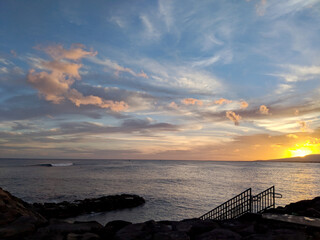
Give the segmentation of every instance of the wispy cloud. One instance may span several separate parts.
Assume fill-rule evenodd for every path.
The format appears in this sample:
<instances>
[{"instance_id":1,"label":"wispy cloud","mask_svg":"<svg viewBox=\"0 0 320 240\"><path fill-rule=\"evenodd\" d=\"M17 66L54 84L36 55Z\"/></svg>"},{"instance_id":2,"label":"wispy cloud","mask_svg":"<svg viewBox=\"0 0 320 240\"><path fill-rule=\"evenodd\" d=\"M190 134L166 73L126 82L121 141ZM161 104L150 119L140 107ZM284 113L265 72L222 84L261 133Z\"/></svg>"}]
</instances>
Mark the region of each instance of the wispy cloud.
<instances>
[{"instance_id":1,"label":"wispy cloud","mask_svg":"<svg viewBox=\"0 0 320 240\"><path fill-rule=\"evenodd\" d=\"M272 74L272 75L281 77L282 78L287 82L289 83L301 81L313 80L320 76L320 66L309 66L291 65L290 65L281 66L288 71L286 73Z\"/></svg>"},{"instance_id":2,"label":"wispy cloud","mask_svg":"<svg viewBox=\"0 0 320 240\"><path fill-rule=\"evenodd\" d=\"M120 72L126 72L132 75L132 76L145 78L149 78L147 74L143 72L143 70L142 69L140 73L137 73L131 69L126 67L121 66L117 63L116 62L109 59L104 59L102 60L95 57L96 58L90 58L91 61L97 64L99 64L105 66L108 70L112 70L115 71L115 75L117 75L118 76Z\"/></svg>"}]
</instances>

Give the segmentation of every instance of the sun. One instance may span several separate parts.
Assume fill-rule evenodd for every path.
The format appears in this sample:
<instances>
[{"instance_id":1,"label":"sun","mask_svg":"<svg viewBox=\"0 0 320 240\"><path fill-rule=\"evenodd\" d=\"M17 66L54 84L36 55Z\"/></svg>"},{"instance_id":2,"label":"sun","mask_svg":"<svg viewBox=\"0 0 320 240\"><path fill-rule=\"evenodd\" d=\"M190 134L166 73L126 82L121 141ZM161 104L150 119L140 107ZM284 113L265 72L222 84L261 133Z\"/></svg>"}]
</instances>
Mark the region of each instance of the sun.
<instances>
[{"instance_id":1,"label":"sun","mask_svg":"<svg viewBox=\"0 0 320 240\"><path fill-rule=\"evenodd\" d=\"M300 149L294 149L296 150L291 149L287 150L291 153L291 157L305 157L307 155L312 154L312 151L310 149L302 148Z\"/></svg>"},{"instance_id":2,"label":"sun","mask_svg":"<svg viewBox=\"0 0 320 240\"><path fill-rule=\"evenodd\" d=\"M319 139L313 139L313 141L306 141L305 143L295 144L295 146L287 149L286 152L286 157L304 157L311 154L315 154L319 153L320 146L320 142Z\"/></svg>"}]
</instances>

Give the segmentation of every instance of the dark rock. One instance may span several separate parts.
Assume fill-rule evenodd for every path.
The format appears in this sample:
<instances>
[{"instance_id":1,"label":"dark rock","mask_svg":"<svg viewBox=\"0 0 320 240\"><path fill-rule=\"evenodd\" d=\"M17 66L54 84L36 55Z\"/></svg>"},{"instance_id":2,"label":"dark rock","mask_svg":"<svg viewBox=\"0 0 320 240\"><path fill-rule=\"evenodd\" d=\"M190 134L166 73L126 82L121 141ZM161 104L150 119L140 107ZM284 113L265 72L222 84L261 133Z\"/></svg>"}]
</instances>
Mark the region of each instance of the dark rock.
<instances>
[{"instance_id":1,"label":"dark rock","mask_svg":"<svg viewBox=\"0 0 320 240\"><path fill-rule=\"evenodd\" d=\"M16 197L13 196L8 192L0 188L0 239L7 238L16 238L27 235L35 231L38 226L44 225L48 221L44 217L39 214L31 209L29 204Z\"/></svg>"},{"instance_id":2,"label":"dark rock","mask_svg":"<svg viewBox=\"0 0 320 240\"><path fill-rule=\"evenodd\" d=\"M130 222L119 220L115 220L117 221L112 221L106 224L104 228L102 230L101 228L100 235L103 236L105 238L112 238L115 234L118 231L126 226L133 224Z\"/></svg>"},{"instance_id":3,"label":"dark rock","mask_svg":"<svg viewBox=\"0 0 320 240\"><path fill-rule=\"evenodd\" d=\"M272 239L276 239L293 240L307 240L308 238L306 234L304 232L287 229L275 229L277 230L272 230L271 234L272 238Z\"/></svg>"},{"instance_id":4,"label":"dark rock","mask_svg":"<svg viewBox=\"0 0 320 240\"><path fill-rule=\"evenodd\" d=\"M172 232L161 232L155 233L152 239L153 240L190 240L190 237L184 232L174 231L170 231Z\"/></svg>"},{"instance_id":5,"label":"dark rock","mask_svg":"<svg viewBox=\"0 0 320 240\"><path fill-rule=\"evenodd\" d=\"M48 226L40 228L37 231L30 239L31 240L46 240L63 239L70 233L78 234L82 234L90 232L93 233L98 234L99 232L103 227L102 225L94 221L90 222L80 222L70 223L59 220L52 219L51 221L50 219Z\"/></svg>"},{"instance_id":6,"label":"dark rock","mask_svg":"<svg viewBox=\"0 0 320 240\"><path fill-rule=\"evenodd\" d=\"M195 238L197 240L240 240L241 238L241 236L239 234L227 229L223 229L219 228L206 233L200 235Z\"/></svg>"},{"instance_id":7,"label":"dark rock","mask_svg":"<svg viewBox=\"0 0 320 240\"><path fill-rule=\"evenodd\" d=\"M128 225L117 232L114 237L114 240L151 240L152 238L152 233L146 229L146 224L144 223L137 223L139 224L134 224Z\"/></svg>"},{"instance_id":8,"label":"dark rock","mask_svg":"<svg viewBox=\"0 0 320 240\"><path fill-rule=\"evenodd\" d=\"M72 217L83 214L94 212L102 212L114 210L118 209L131 208L139 206L145 203L145 201L142 197L135 195L124 194L120 195L108 196L98 198L94 198L81 200L76 200L73 202L69 202L65 201L58 203L43 203L45 204L38 203L34 203L33 206L35 210L47 218L65 218Z\"/></svg>"},{"instance_id":9,"label":"dark rock","mask_svg":"<svg viewBox=\"0 0 320 240\"><path fill-rule=\"evenodd\" d=\"M208 232L214 229L219 227L219 225L216 221L210 220L209 220L189 219L188 220L184 220L180 222L174 223L174 230L188 233L188 235L192 237L203 233Z\"/></svg>"},{"instance_id":10,"label":"dark rock","mask_svg":"<svg viewBox=\"0 0 320 240\"><path fill-rule=\"evenodd\" d=\"M102 225L95 221L87 222L79 222L69 223L64 221L58 220L51 220L48 226L41 228L37 231L51 234L49 233L79 233L92 232L96 232L100 231L103 227Z\"/></svg>"},{"instance_id":11,"label":"dark rock","mask_svg":"<svg viewBox=\"0 0 320 240\"><path fill-rule=\"evenodd\" d=\"M26 216L21 216L15 221L7 225L0 227L0 235L1 239L4 238L17 238L28 235L32 233L36 230L36 227L34 223L33 222L34 220ZM32 221L29 222L28 219Z\"/></svg>"},{"instance_id":12,"label":"dark rock","mask_svg":"<svg viewBox=\"0 0 320 240\"><path fill-rule=\"evenodd\" d=\"M99 235L92 233L77 234L73 233L69 233L66 238L66 240L99 240L101 239Z\"/></svg>"}]
</instances>

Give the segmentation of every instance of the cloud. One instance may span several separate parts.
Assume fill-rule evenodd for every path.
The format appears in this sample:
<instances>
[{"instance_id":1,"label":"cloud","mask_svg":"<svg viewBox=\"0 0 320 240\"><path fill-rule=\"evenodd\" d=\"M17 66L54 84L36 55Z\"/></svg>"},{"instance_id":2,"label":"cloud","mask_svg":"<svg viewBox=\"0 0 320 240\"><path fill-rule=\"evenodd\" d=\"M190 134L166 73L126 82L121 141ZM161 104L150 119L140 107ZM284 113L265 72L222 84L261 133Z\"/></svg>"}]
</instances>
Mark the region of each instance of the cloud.
<instances>
[{"instance_id":1,"label":"cloud","mask_svg":"<svg viewBox=\"0 0 320 240\"><path fill-rule=\"evenodd\" d=\"M261 1L257 4L256 4L255 8L256 6L256 12L259 16L263 16L265 14L266 8L267 0L259 0Z\"/></svg>"},{"instance_id":2,"label":"cloud","mask_svg":"<svg viewBox=\"0 0 320 240\"><path fill-rule=\"evenodd\" d=\"M267 106L263 105L261 105L259 109L259 112L264 115L268 115L269 113L269 108L268 110Z\"/></svg>"},{"instance_id":3,"label":"cloud","mask_svg":"<svg viewBox=\"0 0 320 240\"><path fill-rule=\"evenodd\" d=\"M193 62L192 66L194 67L198 67L198 66L202 67L206 67L211 65L219 61L220 60L220 56L218 55L214 55L216 56L213 56L204 60L197 61Z\"/></svg>"},{"instance_id":4,"label":"cloud","mask_svg":"<svg viewBox=\"0 0 320 240\"><path fill-rule=\"evenodd\" d=\"M240 119L241 121L241 116L232 111L227 111L226 113L226 117L232 121L233 121L236 126L240 125L239 124Z\"/></svg>"},{"instance_id":5,"label":"cloud","mask_svg":"<svg viewBox=\"0 0 320 240\"><path fill-rule=\"evenodd\" d=\"M197 99L191 98L185 98L187 99L183 99L181 102L186 105L197 105L201 106L203 105L203 101Z\"/></svg>"},{"instance_id":6,"label":"cloud","mask_svg":"<svg viewBox=\"0 0 320 240\"><path fill-rule=\"evenodd\" d=\"M320 66L314 65L310 66L290 65L282 65L281 67L286 69L287 73L272 74L270 75L278 76L282 78L287 82L293 83L294 82L304 81L313 80L319 77L320 75Z\"/></svg>"},{"instance_id":7,"label":"cloud","mask_svg":"<svg viewBox=\"0 0 320 240\"><path fill-rule=\"evenodd\" d=\"M137 73L131 69L126 67L121 66L117 63L109 59L105 59L103 60L96 58L90 58L91 61L98 64L105 66L108 69L115 71L115 75L118 76L120 72L126 72L132 75L132 76L145 78L148 79L149 77L142 69L140 73Z\"/></svg>"},{"instance_id":8,"label":"cloud","mask_svg":"<svg viewBox=\"0 0 320 240\"><path fill-rule=\"evenodd\" d=\"M242 100L240 102L240 108L242 109L246 109L249 105L246 101Z\"/></svg>"},{"instance_id":9,"label":"cloud","mask_svg":"<svg viewBox=\"0 0 320 240\"><path fill-rule=\"evenodd\" d=\"M103 99L100 97L91 95L85 96L74 88L71 88L75 80L80 80L81 78L79 71L83 64L66 61L69 60L79 60L85 57L94 56L98 53L94 52L88 52L82 49L85 47L81 45L73 45L70 50L66 50L60 44L55 46L50 46L44 49L42 49L54 59L51 61L40 60L38 64L41 69L45 69L48 71L37 72L33 69L30 70L27 76L27 81L35 88L39 91L40 96L42 96L48 101L58 104L67 99L74 103L78 107L82 105L94 105L103 108L107 108L113 111L122 111L128 108L128 105L122 101L117 102L109 100Z\"/></svg>"},{"instance_id":10,"label":"cloud","mask_svg":"<svg viewBox=\"0 0 320 240\"><path fill-rule=\"evenodd\" d=\"M214 101L214 103L219 105L231 103L232 101L233 100L229 100L224 98L220 98L219 100Z\"/></svg>"},{"instance_id":11,"label":"cloud","mask_svg":"<svg viewBox=\"0 0 320 240\"><path fill-rule=\"evenodd\" d=\"M178 105L174 102L171 102L169 105L169 107L174 109L178 109Z\"/></svg>"},{"instance_id":12,"label":"cloud","mask_svg":"<svg viewBox=\"0 0 320 240\"><path fill-rule=\"evenodd\" d=\"M304 132L308 129L307 123L304 121L298 121L299 127L300 125L300 129L303 133Z\"/></svg>"},{"instance_id":13,"label":"cloud","mask_svg":"<svg viewBox=\"0 0 320 240\"><path fill-rule=\"evenodd\" d=\"M88 51L84 50L85 46L81 44L72 44L69 50L64 48L62 45L57 45L49 46L44 48L40 46L37 46L36 49L42 50L45 52L54 59L57 60L67 59L70 60L79 60L85 57L93 56L97 55L97 52Z\"/></svg>"},{"instance_id":14,"label":"cloud","mask_svg":"<svg viewBox=\"0 0 320 240\"><path fill-rule=\"evenodd\" d=\"M292 134L285 135L289 138L292 138L297 139L299 137L297 135L293 134Z\"/></svg>"}]
</instances>

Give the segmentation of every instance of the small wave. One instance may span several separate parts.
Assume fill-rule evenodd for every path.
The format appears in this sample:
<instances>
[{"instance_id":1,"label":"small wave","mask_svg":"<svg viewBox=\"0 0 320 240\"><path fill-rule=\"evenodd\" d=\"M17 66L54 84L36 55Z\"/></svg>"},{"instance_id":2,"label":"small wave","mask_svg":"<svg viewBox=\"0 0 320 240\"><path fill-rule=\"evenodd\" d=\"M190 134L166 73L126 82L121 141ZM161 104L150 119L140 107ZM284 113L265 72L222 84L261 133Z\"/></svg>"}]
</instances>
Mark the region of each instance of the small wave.
<instances>
[{"instance_id":1,"label":"small wave","mask_svg":"<svg viewBox=\"0 0 320 240\"><path fill-rule=\"evenodd\" d=\"M72 163L52 163L51 166L54 167L60 167L71 166L74 164Z\"/></svg>"},{"instance_id":2,"label":"small wave","mask_svg":"<svg viewBox=\"0 0 320 240\"><path fill-rule=\"evenodd\" d=\"M38 164L34 166L50 167L64 167L71 166L74 164L72 163L50 163L46 164Z\"/></svg>"}]
</instances>

